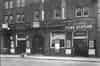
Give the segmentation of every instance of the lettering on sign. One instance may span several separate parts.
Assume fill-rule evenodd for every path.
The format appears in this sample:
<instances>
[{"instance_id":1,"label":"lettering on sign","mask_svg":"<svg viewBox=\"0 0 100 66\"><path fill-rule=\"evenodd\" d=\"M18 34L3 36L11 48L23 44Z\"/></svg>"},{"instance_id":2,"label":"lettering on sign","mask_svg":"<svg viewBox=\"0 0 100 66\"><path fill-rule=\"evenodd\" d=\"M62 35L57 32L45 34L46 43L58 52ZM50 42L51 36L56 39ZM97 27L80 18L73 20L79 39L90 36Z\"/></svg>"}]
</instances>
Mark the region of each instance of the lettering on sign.
<instances>
[{"instance_id":1,"label":"lettering on sign","mask_svg":"<svg viewBox=\"0 0 100 66\"><path fill-rule=\"evenodd\" d=\"M74 30L87 29L92 29L93 27L93 25L92 24L88 25L90 24L80 24L82 25L78 25L66 26L65 29L70 30Z\"/></svg>"}]
</instances>

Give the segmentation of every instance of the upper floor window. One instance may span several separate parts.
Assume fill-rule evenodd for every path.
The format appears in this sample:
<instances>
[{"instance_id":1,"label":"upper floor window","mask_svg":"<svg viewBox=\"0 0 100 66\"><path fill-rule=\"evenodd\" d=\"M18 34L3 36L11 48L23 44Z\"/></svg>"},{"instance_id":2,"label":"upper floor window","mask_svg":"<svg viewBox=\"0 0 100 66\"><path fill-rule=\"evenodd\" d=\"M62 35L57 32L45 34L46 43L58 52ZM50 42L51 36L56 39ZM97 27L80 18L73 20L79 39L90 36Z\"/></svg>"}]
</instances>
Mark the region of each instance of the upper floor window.
<instances>
[{"instance_id":1,"label":"upper floor window","mask_svg":"<svg viewBox=\"0 0 100 66\"><path fill-rule=\"evenodd\" d=\"M38 11L34 11L33 16L33 20L39 20L40 18L40 12L37 10Z\"/></svg>"},{"instance_id":2,"label":"upper floor window","mask_svg":"<svg viewBox=\"0 0 100 66\"><path fill-rule=\"evenodd\" d=\"M7 23L11 24L13 20L13 16L11 15L8 15L4 16L4 22Z\"/></svg>"},{"instance_id":3,"label":"upper floor window","mask_svg":"<svg viewBox=\"0 0 100 66\"><path fill-rule=\"evenodd\" d=\"M24 21L24 14L19 14L17 15L16 16L16 22L19 23L23 23Z\"/></svg>"},{"instance_id":4,"label":"upper floor window","mask_svg":"<svg viewBox=\"0 0 100 66\"><path fill-rule=\"evenodd\" d=\"M5 9L13 8L13 1L12 0L10 1L5 1Z\"/></svg>"},{"instance_id":5,"label":"upper floor window","mask_svg":"<svg viewBox=\"0 0 100 66\"><path fill-rule=\"evenodd\" d=\"M75 16L78 17L88 17L89 15L89 9L87 8L77 8L75 11Z\"/></svg>"},{"instance_id":6,"label":"upper floor window","mask_svg":"<svg viewBox=\"0 0 100 66\"><path fill-rule=\"evenodd\" d=\"M54 17L55 19L59 19L62 18L61 11L61 9L55 9L54 12Z\"/></svg>"},{"instance_id":7,"label":"upper floor window","mask_svg":"<svg viewBox=\"0 0 100 66\"><path fill-rule=\"evenodd\" d=\"M17 7L24 7L25 5L25 0L17 0Z\"/></svg>"}]
</instances>

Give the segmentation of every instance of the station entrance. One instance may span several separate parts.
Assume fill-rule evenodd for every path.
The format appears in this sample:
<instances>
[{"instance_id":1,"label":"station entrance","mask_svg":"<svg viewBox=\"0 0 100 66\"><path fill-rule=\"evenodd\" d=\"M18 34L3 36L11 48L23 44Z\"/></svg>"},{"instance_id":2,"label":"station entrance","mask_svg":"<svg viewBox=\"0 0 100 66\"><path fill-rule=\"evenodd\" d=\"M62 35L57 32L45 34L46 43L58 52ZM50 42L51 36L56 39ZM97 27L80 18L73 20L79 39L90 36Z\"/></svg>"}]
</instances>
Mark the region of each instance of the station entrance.
<instances>
[{"instance_id":1,"label":"station entrance","mask_svg":"<svg viewBox=\"0 0 100 66\"><path fill-rule=\"evenodd\" d=\"M88 56L88 47L87 40L85 39L74 39L74 45L75 51L74 49L75 53L75 56Z\"/></svg>"},{"instance_id":2,"label":"station entrance","mask_svg":"<svg viewBox=\"0 0 100 66\"><path fill-rule=\"evenodd\" d=\"M76 31L75 33L74 31L73 37L74 51L75 56L88 56L88 32L86 31Z\"/></svg>"},{"instance_id":3,"label":"station entrance","mask_svg":"<svg viewBox=\"0 0 100 66\"><path fill-rule=\"evenodd\" d=\"M33 35L32 44L32 54L43 54L44 52L44 39L42 35L38 33L35 33L34 37Z\"/></svg>"}]
</instances>

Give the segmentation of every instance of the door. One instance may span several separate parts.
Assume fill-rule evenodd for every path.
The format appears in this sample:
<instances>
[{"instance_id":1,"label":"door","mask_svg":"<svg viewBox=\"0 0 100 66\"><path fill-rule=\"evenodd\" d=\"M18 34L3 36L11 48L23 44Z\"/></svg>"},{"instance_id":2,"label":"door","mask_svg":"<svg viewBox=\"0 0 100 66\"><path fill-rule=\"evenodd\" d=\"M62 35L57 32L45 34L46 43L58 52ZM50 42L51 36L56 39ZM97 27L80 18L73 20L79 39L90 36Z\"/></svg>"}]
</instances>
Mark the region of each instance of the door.
<instances>
[{"instance_id":1,"label":"door","mask_svg":"<svg viewBox=\"0 0 100 66\"><path fill-rule=\"evenodd\" d=\"M43 54L44 48L44 39L41 35L37 34L36 33L33 37L32 46L32 53L35 54Z\"/></svg>"},{"instance_id":2,"label":"door","mask_svg":"<svg viewBox=\"0 0 100 66\"><path fill-rule=\"evenodd\" d=\"M21 53L25 53L26 49L26 40L17 40L18 43L17 50L19 54Z\"/></svg>"},{"instance_id":3,"label":"door","mask_svg":"<svg viewBox=\"0 0 100 66\"><path fill-rule=\"evenodd\" d=\"M86 43L88 43L86 39L74 39L74 45L75 51L74 49L75 53L74 51L75 55L76 56L88 56L88 44Z\"/></svg>"}]
</instances>

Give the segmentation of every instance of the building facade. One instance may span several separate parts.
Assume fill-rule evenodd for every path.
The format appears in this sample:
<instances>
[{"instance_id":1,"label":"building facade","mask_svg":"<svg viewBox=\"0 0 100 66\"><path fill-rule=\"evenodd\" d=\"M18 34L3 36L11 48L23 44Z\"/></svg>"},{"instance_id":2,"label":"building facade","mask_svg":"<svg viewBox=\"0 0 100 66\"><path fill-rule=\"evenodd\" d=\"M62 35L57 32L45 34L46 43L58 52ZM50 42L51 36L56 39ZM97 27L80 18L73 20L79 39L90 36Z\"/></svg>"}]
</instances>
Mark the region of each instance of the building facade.
<instances>
[{"instance_id":1,"label":"building facade","mask_svg":"<svg viewBox=\"0 0 100 66\"><path fill-rule=\"evenodd\" d=\"M48 55L67 56L98 56L100 55L99 50L99 42L97 42L97 25L98 21L97 16L97 1L93 0L1 0L2 6L0 7L1 9L1 32L0 34L1 38L0 37L1 41L1 54L19 54L23 53L30 54L39 54ZM99 32L98 35L99 37Z\"/></svg>"}]
</instances>

